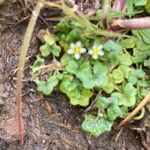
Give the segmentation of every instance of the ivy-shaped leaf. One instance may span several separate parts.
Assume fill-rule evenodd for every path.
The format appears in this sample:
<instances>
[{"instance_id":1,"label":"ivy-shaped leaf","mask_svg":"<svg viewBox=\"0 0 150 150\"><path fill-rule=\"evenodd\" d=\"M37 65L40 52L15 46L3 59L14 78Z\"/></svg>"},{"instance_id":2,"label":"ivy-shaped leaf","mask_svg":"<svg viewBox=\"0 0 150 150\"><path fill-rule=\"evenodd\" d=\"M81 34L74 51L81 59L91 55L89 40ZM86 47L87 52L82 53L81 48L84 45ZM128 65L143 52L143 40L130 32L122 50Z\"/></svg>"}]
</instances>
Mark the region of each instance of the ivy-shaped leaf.
<instances>
[{"instance_id":1,"label":"ivy-shaped leaf","mask_svg":"<svg viewBox=\"0 0 150 150\"><path fill-rule=\"evenodd\" d=\"M50 95L52 92L54 88L58 83L58 80L56 75L53 75L49 77L47 81L38 81L36 82L37 86L37 91L41 92L45 95Z\"/></svg>"},{"instance_id":2,"label":"ivy-shaped leaf","mask_svg":"<svg viewBox=\"0 0 150 150\"><path fill-rule=\"evenodd\" d=\"M127 79L128 79L130 71L133 70L129 67L124 65L120 65L118 68L123 74L123 76Z\"/></svg>"},{"instance_id":3,"label":"ivy-shaped leaf","mask_svg":"<svg viewBox=\"0 0 150 150\"><path fill-rule=\"evenodd\" d=\"M135 105L136 103L136 96L137 92L135 88L131 83L127 83L124 87L124 88L122 93L116 92L112 93L111 96L116 97L118 100L118 105L120 106L131 107Z\"/></svg>"},{"instance_id":4,"label":"ivy-shaped leaf","mask_svg":"<svg viewBox=\"0 0 150 150\"><path fill-rule=\"evenodd\" d=\"M38 56L36 60L33 65L32 67L31 65L32 73L36 76L38 76L40 73L40 67L44 64L45 60L42 58Z\"/></svg>"},{"instance_id":5,"label":"ivy-shaped leaf","mask_svg":"<svg viewBox=\"0 0 150 150\"><path fill-rule=\"evenodd\" d=\"M87 106L89 103L89 101L93 94L90 90L82 88L81 85L78 80L75 79L71 76L65 76L60 85L60 90L68 96L70 100L70 103L73 105Z\"/></svg>"},{"instance_id":6,"label":"ivy-shaped leaf","mask_svg":"<svg viewBox=\"0 0 150 150\"><path fill-rule=\"evenodd\" d=\"M144 61L144 66L146 67L150 67L150 58Z\"/></svg>"},{"instance_id":7,"label":"ivy-shaped leaf","mask_svg":"<svg viewBox=\"0 0 150 150\"><path fill-rule=\"evenodd\" d=\"M108 76L107 78L108 71L107 66L101 63L96 61L94 64L93 69L94 78L95 86L98 87L102 87L107 85L108 81Z\"/></svg>"},{"instance_id":8,"label":"ivy-shaped leaf","mask_svg":"<svg viewBox=\"0 0 150 150\"><path fill-rule=\"evenodd\" d=\"M89 101L93 94L89 89L82 89L80 93L80 97L74 96L76 97L70 97L70 101L72 105L89 106L87 105L89 105Z\"/></svg>"},{"instance_id":9,"label":"ivy-shaped leaf","mask_svg":"<svg viewBox=\"0 0 150 150\"><path fill-rule=\"evenodd\" d=\"M117 117L123 117L125 113L122 109L120 109L122 108L117 105L112 105L108 107L107 112L107 116L110 121L114 121Z\"/></svg>"},{"instance_id":10,"label":"ivy-shaped leaf","mask_svg":"<svg viewBox=\"0 0 150 150\"><path fill-rule=\"evenodd\" d=\"M64 54L61 58L61 64L64 66L68 65L71 60L71 59L70 55Z\"/></svg>"},{"instance_id":11,"label":"ivy-shaped leaf","mask_svg":"<svg viewBox=\"0 0 150 150\"><path fill-rule=\"evenodd\" d=\"M145 74L145 72L141 69L135 69L137 70L132 70L129 75L128 81L133 84L133 85L137 83L138 78L144 78Z\"/></svg>"},{"instance_id":12,"label":"ivy-shaped leaf","mask_svg":"<svg viewBox=\"0 0 150 150\"><path fill-rule=\"evenodd\" d=\"M106 54L104 54L108 57L109 61L117 61L118 56L122 49L122 47L118 44L111 40L107 41L103 46L103 47L106 52Z\"/></svg>"},{"instance_id":13,"label":"ivy-shaped leaf","mask_svg":"<svg viewBox=\"0 0 150 150\"><path fill-rule=\"evenodd\" d=\"M47 57L52 53L53 56L59 57L59 55L61 51L60 45L59 47L55 42L53 45L50 45L46 43L44 45L40 47L40 50L41 54L43 57Z\"/></svg>"},{"instance_id":14,"label":"ivy-shaped leaf","mask_svg":"<svg viewBox=\"0 0 150 150\"><path fill-rule=\"evenodd\" d=\"M82 33L81 30L77 29L79 28L75 28L71 30L68 34L66 38L66 40L68 43L72 43L76 41L81 41L82 44L87 47L88 45L88 41L89 43L88 39L85 38Z\"/></svg>"},{"instance_id":15,"label":"ivy-shaped leaf","mask_svg":"<svg viewBox=\"0 0 150 150\"><path fill-rule=\"evenodd\" d=\"M126 0L127 8L128 15L131 17L133 15L134 11L134 6L133 8L134 2L133 0Z\"/></svg>"},{"instance_id":16,"label":"ivy-shaped leaf","mask_svg":"<svg viewBox=\"0 0 150 150\"><path fill-rule=\"evenodd\" d=\"M89 115L85 117L85 119L82 124L82 127L84 131L88 132L95 137L97 137L101 134L107 131L110 131L113 123L108 121L109 120L107 120L103 118L101 118L99 119L94 116Z\"/></svg>"},{"instance_id":17,"label":"ivy-shaped leaf","mask_svg":"<svg viewBox=\"0 0 150 150\"><path fill-rule=\"evenodd\" d=\"M123 91L124 99L122 102L122 105L130 107L135 105L136 103L136 93L137 95L135 87L130 83L127 83L124 87L124 93Z\"/></svg>"},{"instance_id":18,"label":"ivy-shaped leaf","mask_svg":"<svg viewBox=\"0 0 150 150\"><path fill-rule=\"evenodd\" d=\"M119 69L114 69L112 73L114 79L114 83L118 84L122 82L123 82L124 78L124 75L122 71L118 68Z\"/></svg>"},{"instance_id":19,"label":"ivy-shaped leaf","mask_svg":"<svg viewBox=\"0 0 150 150\"><path fill-rule=\"evenodd\" d=\"M130 49L135 47L136 45L137 38L133 36L131 37L130 37L126 39L121 40L121 43L119 44L121 44L123 48Z\"/></svg>"},{"instance_id":20,"label":"ivy-shaped leaf","mask_svg":"<svg viewBox=\"0 0 150 150\"><path fill-rule=\"evenodd\" d=\"M104 109L108 108L109 105L112 104L112 100L109 98L104 97L100 96L99 96L96 103L96 107L99 109Z\"/></svg>"},{"instance_id":21,"label":"ivy-shaped leaf","mask_svg":"<svg viewBox=\"0 0 150 150\"><path fill-rule=\"evenodd\" d=\"M59 47L57 44L53 44L51 47L52 54L57 57L59 57L59 55L61 51L60 45Z\"/></svg>"},{"instance_id":22,"label":"ivy-shaped leaf","mask_svg":"<svg viewBox=\"0 0 150 150\"><path fill-rule=\"evenodd\" d=\"M80 79L83 84L84 87L90 89L92 89L94 87L94 83L93 78L91 67L88 61L87 63L85 62L83 62L80 66L78 70L75 70L78 72L75 73L78 79Z\"/></svg>"},{"instance_id":23,"label":"ivy-shaped leaf","mask_svg":"<svg viewBox=\"0 0 150 150\"><path fill-rule=\"evenodd\" d=\"M108 77L108 80L107 85L102 87L103 91L104 91L109 94L113 92L111 91L113 91L115 86L114 83L113 75L111 73Z\"/></svg>"},{"instance_id":24,"label":"ivy-shaped leaf","mask_svg":"<svg viewBox=\"0 0 150 150\"><path fill-rule=\"evenodd\" d=\"M93 71L92 68L89 62L82 62L79 66L78 63L76 61L72 60L72 62L71 60L66 68L66 69L69 73L73 73L78 78L83 84L84 88L91 89L94 87L101 87L106 86L108 81L107 76L108 70L106 66L99 62L95 62L93 66Z\"/></svg>"},{"instance_id":25,"label":"ivy-shaped leaf","mask_svg":"<svg viewBox=\"0 0 150 150\"><path fill-rule=\"evenodd\" d=\"M52 45L55 43L55 35L51 33L47 33L44 37L44 40L47 44Z\"/></svg>"},{"instance_id":26,"label":"ivy-shaped leaf","mask_svg":"<svg viewBox=\"0 0 150 150\"><path fill-rule=\"evenodd\" d=\"M136 63L140 63L144 61L144 60L150 56L150 50L142 51L137 50L139 49L134 49L134 54L133 61Z\"/></svg>"},{"instance_id":27,"label":"ivy-shaped leaf","mask_svg":"<svg viewBox=\"0 0 150 150\"><path fill-rule=\"evenodd\" d=\"M69 21L65 20L60 21L62 22L57 23L56 28L57 31L67 34L70 30L71 29L70 26Z\"/></svg>"},{"instance_id":28,"label":"ivy-shaped leaf","mask_svg":"<svg viewBox=\"0 0 150 150\"><path fill-rule=\"evenodd\" d=\"M141 1L137 0L134 0L134 5L137 6L145 6L147 2L147 0L139 0Z\"/></svg>"},{"instance_id":29,"label":"ivy-shaped leaf","mask_svg":"<svg viewBox=\"0 0 150 150\"><path fill-rule=\"evenodd\" d=\"M51 46L47 43L46 43L40 47L40 51L42 56L44 57L48 57L50 55L51 51Z\"/></svg>"},{"instance_id":30,"label":"ivy-shaped leaf","mask_svg":"<svg viewBox=\"0 0 150 150\"><path fill-rule=\"evenodd\" d=\"M124 54L119 57L120 64L128 66L132 65L132 58L130 54L128 53Z\"/></svg>"}]
</instances>

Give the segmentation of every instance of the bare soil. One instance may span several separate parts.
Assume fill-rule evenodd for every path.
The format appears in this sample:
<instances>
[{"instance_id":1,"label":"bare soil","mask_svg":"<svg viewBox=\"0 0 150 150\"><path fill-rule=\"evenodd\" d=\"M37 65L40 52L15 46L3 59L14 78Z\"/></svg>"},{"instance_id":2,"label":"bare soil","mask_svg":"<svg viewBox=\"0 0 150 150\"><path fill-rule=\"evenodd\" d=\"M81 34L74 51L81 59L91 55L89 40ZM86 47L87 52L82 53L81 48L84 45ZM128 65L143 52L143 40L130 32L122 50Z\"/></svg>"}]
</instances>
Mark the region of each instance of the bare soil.
<instances>
[{"instance_id":1,"label":"bare soil","mask_svg":"<svg viewBox=\"0 0 150 150\"><path fill-rule=\"evenodd\" d=\"M48 26L39 18L31 44L30 48L28 53L24 80L23 93L23 119L24 117L26 131L25 135L25 143L22 145L19 144L18 139L18 134L16 118L15 97L15 81L17 65L20 47L22 43L23 36L29 20L26 16L30 16L31 13L27 7L23 7L24 3L13 2L8 0L3 6L0 6L0 17L5 17L5 22L2 22L2 26L0 34L0 150L60 150L108 150L139 150L148 149L150 146L150 116L148 112L142 120L131 126L125 127L119 130L112 130L111 132L103 134L97 139L92 137L88 134L82 131L81 126L83 119L84 113L84 109L80 107L74 107L70 105L68 100L64 95L60 93L56 90L51 96L44 97L35 91L35 85L31 82L30 67L28 67L32 64L38 51L38 48L40 44L39 40L37 36L39 32L42 28L48 28ZM27 12L21 12L23 8L27 10ZM32 5L30 5L30 9L32 9ZM50 27L51 25L49 22L48 24Z\"/></svg>"}]
</instances>

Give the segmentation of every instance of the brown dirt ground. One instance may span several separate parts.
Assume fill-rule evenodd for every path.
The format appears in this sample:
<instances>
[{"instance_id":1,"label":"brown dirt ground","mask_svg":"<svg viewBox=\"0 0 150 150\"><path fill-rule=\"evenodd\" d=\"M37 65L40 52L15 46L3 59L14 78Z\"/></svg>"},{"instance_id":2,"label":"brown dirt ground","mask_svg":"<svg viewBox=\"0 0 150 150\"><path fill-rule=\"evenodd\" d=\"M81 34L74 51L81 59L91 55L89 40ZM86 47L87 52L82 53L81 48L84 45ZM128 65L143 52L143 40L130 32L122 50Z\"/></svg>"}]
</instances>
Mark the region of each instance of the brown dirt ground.
<instances>
[{"instance_id":1,"label":"brown dirt ground","mask_svg":"<svg viewBox=\"0 0 150 150\"><path fill-rule=\"evenodd\" d=\"M19 145L17 134L17 126L15 118L15 82L17 63L20 48L25 30L27 26L28 18L27 16L27 20L22 19L30 14L30 12L17 13L24 7L14 1L13 3L8 0L4 6L0 6L0 17L5 17L5 24L2 25L0 36L0 150L60 150L76 150L74 149L83 150L137 150L148 149L150 146L150 118L148 113L142 121L136 123L133 127L128 128L124 128L120 130L112 130L111 132L103 134L97 139L93 138L88 134L83 132L81 128L81 123L83 119L83 109L79 107L75 107L71 106L65 96L56 91L52 95L48 97L44 97L39 94L35 91L35 85L31 82L30 69L29 67L33 62L38 51L39 41L36 37L37 34L41 28L47 28L47 25L43 25L44 23L39 18L35 31L28 54L27 65L25 72L24 84L23 89L23 116L25 123L26 131L25 142L23 145ZM148 126L144 127L146 123Z\"/></svg>"}]
</instances>

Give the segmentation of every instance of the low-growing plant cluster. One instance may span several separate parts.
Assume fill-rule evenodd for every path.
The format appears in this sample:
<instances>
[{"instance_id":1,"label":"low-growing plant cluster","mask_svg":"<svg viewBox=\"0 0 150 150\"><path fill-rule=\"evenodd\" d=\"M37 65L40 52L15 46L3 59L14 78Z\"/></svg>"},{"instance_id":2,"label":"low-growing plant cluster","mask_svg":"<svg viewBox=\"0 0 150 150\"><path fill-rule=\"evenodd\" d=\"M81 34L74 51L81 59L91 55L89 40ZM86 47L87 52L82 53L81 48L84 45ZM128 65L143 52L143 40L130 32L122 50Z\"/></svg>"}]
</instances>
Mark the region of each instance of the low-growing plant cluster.
<instances>
[{"instance_id":1,"label":"low-growing plant cluster","mask_svg":"<svg viewBox=\"0 0 150 150\"><path fill-rule=\"evenodd\" d=\"M114 38L110 38L99 35L86 28L81 22L75 19L64 19L54 26L54 34L47 32L44 38L45 43L40 48L40 52L32 67L32 71L33 79L37 86L37 90L45 95L50 95L57 87L62 93L66 94L71 104L86 107L94 100L96 101L91 112L85 115L85 119L82 124L82 129L97 137L105 131L110 131L114 123L117 118L124 118L143 98L148 93L149 87L149 81L150 77L145 68L150 67L150 29L136 30L131 30L130 36Z\"/></svg>"}]
</instances>

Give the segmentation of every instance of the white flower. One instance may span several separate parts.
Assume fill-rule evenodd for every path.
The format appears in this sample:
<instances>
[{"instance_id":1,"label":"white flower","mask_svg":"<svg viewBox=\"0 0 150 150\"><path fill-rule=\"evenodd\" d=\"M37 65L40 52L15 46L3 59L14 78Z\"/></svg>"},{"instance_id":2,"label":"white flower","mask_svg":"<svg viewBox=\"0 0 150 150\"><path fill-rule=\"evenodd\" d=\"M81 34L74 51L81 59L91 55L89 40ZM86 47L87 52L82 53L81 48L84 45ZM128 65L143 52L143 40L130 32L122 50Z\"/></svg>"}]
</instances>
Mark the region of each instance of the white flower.
<instances>
[{"instance_id":1,"label":"white flower","mask_svg":"<svg viewBox=\"0 0 150 150\"><path fill-rule=\"evenodd\" d=\"M92 55L93 59L98 59L99 56L103 56L104 55L104 51L101 49L103 48L102 45L96 46L98 45L94 45L95 46L91 47L93 48L88 51L88 54Z\"/></svg>"},{"instance_id":2,"label":"white flower","mask_svg":"<svg viewBox=\"0 0 150 150\"><path fill-rule=\"evenodd\" d=\"M78 60L79 59L81 54L86 52L86 49L82 47L80 40L79 42L78 40L75 44L73 43L70 44L70 47L67 52L69 54L73 54L76 60L77 59Z\"/></svg>"}]
</instances>

